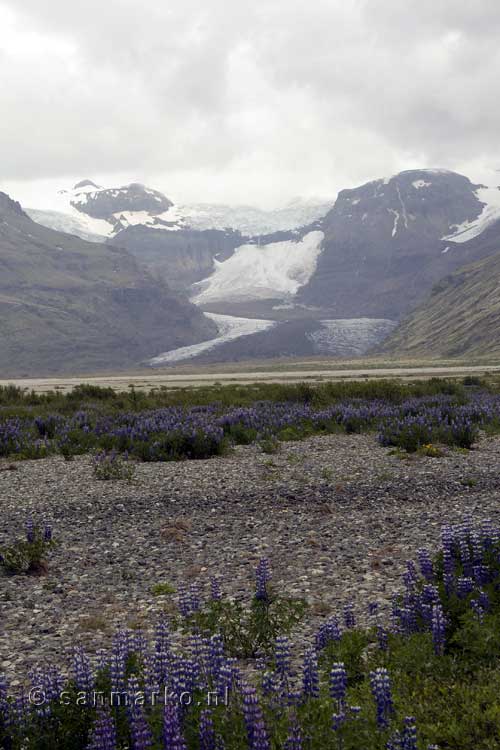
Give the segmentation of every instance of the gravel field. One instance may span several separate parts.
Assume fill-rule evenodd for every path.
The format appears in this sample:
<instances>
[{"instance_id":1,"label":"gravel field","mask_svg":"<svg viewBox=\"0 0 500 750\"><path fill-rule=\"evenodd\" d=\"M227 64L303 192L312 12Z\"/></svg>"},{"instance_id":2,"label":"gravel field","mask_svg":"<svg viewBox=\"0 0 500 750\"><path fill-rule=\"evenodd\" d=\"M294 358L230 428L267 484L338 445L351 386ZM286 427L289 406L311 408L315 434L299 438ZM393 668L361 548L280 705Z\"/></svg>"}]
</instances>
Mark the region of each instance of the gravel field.
<instances>
[{"instance_id":1,"label":"gravel field","mask_svg":"<svg viewBox=\"0 0 500 750\"><path fill-rule=\"evenodd\" d=\"M77 640L92 652L109 644L115 625L150 628L160 610L173 611L175 597L152 595L153 584L198 580L203 586L214 573L222 577L224 591L236 595L252 587L255 564L262 555L271 558L275 585L288 594L304 596L312 607L297 638L299 645L324 618L352 599L359 618L364 619L368 603L376 599L385 605L398 588L405 562L421 546L435 544L443 521L456 522L469 513L500 520L500 437L483 438L472 452L448 450L442 458L418 457L402 460L377 444L374 434L313 437L301 442L283 443L281 453L266 456L257 446L240 446L228 457L199 461L138 465L133 482L95 480L89 456L66 462L61 457L16 463L16 470L7 470L8 462L0 463L0 545L23 533L26 516L52 521L57 545L51 554L48 574L42 577L0 576L0 668L18 683L31 665L48 662L65 665L67 651Z\"/></svg>"}]
</instances>

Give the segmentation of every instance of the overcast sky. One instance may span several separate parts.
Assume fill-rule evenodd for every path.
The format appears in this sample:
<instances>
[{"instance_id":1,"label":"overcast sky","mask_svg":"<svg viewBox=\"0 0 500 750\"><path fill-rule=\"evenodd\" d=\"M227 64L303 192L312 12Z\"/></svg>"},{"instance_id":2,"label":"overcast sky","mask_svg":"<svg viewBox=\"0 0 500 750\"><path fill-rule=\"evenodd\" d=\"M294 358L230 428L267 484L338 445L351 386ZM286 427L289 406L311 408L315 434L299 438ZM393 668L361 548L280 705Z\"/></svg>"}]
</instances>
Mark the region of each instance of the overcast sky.
<instances>
[{"instance_id":1,"label":"overcast sky","mask_svg":"<svg viewBox=\"0 0 500 750\"><path fill-rule=\"evenodd\" d=\"M86 177L110 186L138 180L160 189L175 200L281 205L296 196L331 196L341 189L412 167L426 166L451 168L492 184L500 183L500 2L491 0L181 0L0 0L0 187L28 206L49 206L51 193Z\"/></svg>"}]
</instances>

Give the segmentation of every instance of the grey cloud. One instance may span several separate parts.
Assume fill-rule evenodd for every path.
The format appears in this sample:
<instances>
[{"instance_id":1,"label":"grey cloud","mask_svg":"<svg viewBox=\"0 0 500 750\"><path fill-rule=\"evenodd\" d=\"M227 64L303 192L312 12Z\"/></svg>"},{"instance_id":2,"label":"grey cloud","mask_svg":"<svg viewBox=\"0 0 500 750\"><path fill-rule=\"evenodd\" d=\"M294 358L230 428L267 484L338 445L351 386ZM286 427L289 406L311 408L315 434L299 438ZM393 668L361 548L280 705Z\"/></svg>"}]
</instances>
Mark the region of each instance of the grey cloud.
<instances>
[{"instance_id":1,"label":"grey cloud","mask_svg":"<svg viewBox=\"0 0 500 750\"><path fill-rule=\"evenodd\" d=\"M294 195L323 193L408 166L444 166L457 169L499 162L498 136L500 107L496 93L500 71L500 8L496 0L440 0L403 3L392 0L314 0L308 4L300 0L169 0L160 0L71 3L55 0L0 0L0 13L8 11L17 51L0 36L2 100L0 152L4 182L115 173L147 177L167 190L169 179L195 199L211 184L218 199L279 202Z\"/></svg>"}]
</instances>

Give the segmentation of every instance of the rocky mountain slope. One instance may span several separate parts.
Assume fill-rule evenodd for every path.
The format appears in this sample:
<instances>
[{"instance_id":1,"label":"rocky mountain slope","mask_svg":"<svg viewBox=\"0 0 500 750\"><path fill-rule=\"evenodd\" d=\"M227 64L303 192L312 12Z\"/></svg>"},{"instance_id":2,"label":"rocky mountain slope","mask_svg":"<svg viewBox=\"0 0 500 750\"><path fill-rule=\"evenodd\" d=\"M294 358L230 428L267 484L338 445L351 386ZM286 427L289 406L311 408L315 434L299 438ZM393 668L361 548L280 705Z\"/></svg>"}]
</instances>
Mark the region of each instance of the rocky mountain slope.
<instances>
[{"instance_id":1,"label":"rocky mountain slope","mask_svg":"<svg viewBox=\"0 0 500 750\"><path fill-rule=\"evenodd\" d=\"M135 259L122 249L90 242L40 226L27 216L19 204L0 192L0 372L2 376L59 373L74 373L134 366L164 350L199 342L214 335L217 329L194 305L174 294L161 282L154 279L138 265Z\"/></svg>"},{"instance_id":2,"label":"rocky mountain slope","mask_svg":"<svg viewBox=\"0 0 500 750\"><path fill-rule=\"evenodd\" d=\"M218 216L198 206L191 214L157 191L135 183L121 188L104 189L87 180L60 195L66 214L45 214L40 220L61 227L67 220L78 234L128 250L155 277L184 292L203 310L210 313L212 324L218 326L217 341L199 350L190 344L180 347L186 356L212 360L293 354L355 355L377 345L403 319L424 300L436 283L461 267L480 260L499 250L491 230L500 218L500 190L472 183L467 177L447 170L411 170L340 192L334 205L313 206L300 203L290 213L272 212L266 221L249 210L246 222L245 211L221 207ZM153 361L178 361L179 353L160 348ZM251 229L271 229L248 235ZM225 227L226 218L233 226Z\"/></svg>"},{"instance_id":3,"label":"rocky mountain slope","mask_svg":"<svg viewBox=\"0 0 500 750\"><path fill-rule=\"evenodd\" d=\"M397 319L421 301L436 281L462 265L482 257L482 249L465 242L454 242L454 235L477 222L483 213L484 189L463 176L452 172L425 170L403 172L389 179L372 182L355 189L341 191L334 207L323 220L322 226L325 236L314 274L298 293L297 300L303 303L328 307L336 317L379 317ZM493 190L489 195L495 200L496 196Z\"/></svg>"},{"instance_id":4,"label":"rocky mountain slope","mask_svg":"<svg viewBox=\"0 0 500 750\"><path fill-rule=\"evenodd\" d=\"M381 347L381 351L395 356L494 357L500 356L500 220L489 226L484 232L470 241L470 251L474 248L477 253L488 253L487 258L459 269L436 284L431 293L400 325Z\"/></svg>"}]
</instances>

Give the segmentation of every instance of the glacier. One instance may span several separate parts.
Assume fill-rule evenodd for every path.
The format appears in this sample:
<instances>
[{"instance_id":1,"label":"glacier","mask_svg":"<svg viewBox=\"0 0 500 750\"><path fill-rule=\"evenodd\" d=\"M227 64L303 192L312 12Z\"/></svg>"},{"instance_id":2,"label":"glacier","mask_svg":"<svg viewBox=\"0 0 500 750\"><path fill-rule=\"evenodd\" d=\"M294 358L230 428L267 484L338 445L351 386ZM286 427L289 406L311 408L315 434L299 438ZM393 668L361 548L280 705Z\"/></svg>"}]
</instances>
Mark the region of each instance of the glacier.
<instances>
[{"instance_id":1,"label":"glacier","mask_svg":"<svg viewBox=\"0 0 500 750\"><path fill-rule=\"evenodd\" d=\"M147 362L153 366L158 366L191 359L203 353L211 350L222 344L241 337L268 330L276 325L276 321L244 318L212 313L205 313L206 317L214 321L218 328L218 333L215 338L193 345L182 347L160 354Z\"/></svg>"},{"instance_id":2,"label":"glacier","mask_svg":"<svg viewBox=\"0 0 500 750\"><path fill-rule=\"evenodd\" d=\"M324 235L322 231L313 231L306 234L302 239L281 241L264 244L245 244L238 247L230 258L222 262L214 260L215 268L213 274L206 279L194 285L196 292L192 299L197 305L218 301L239 301L260 299L289 298L309 280L315 270L318 257L321 251Z\"/></svg>"}]
</instances>

